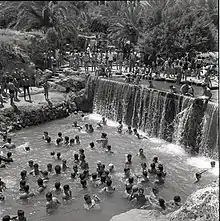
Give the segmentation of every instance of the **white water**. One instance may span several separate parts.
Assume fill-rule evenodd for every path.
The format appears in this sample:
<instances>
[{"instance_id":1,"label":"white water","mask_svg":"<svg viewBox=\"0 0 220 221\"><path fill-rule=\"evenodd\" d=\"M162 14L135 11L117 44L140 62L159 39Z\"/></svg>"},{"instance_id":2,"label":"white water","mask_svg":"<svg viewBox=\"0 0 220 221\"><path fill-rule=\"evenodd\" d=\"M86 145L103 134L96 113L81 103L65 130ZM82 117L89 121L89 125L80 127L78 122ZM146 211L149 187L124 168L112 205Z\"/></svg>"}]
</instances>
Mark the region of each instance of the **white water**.
<instances>
[{"instance_id":1,"label":"white water","mask_svg":"<svg viewBox=\"0 0 220 221\"><path fill-rule=\"evenodd\" d=\"M191 157L180 145L164 142L166 141L156 138L150 138L149 140L151 143L158 144L158 146L151 149L156 149L160 152L162 152L175 156L179 156L186 157L186 164L187 164L199 169L206 169L210 168L208 172L216 176L219 176L219 161L215 161L216 163L215 169L214 167L212 170L210 166L211 161L214 161L213 159L203 156ZM87 117L91 120L97 121L101 121L102 120L102 116L98 114L91 114ZM118 125L118 123L114 121L107 119L107 126L116 128ZM146 136L146 132L145 134L144 132L139 130L140 131L138 131L141 135ZM123 128L125 129L126 128L127 130L127 125L123 124Z\"/></svg>"}]
</instances>

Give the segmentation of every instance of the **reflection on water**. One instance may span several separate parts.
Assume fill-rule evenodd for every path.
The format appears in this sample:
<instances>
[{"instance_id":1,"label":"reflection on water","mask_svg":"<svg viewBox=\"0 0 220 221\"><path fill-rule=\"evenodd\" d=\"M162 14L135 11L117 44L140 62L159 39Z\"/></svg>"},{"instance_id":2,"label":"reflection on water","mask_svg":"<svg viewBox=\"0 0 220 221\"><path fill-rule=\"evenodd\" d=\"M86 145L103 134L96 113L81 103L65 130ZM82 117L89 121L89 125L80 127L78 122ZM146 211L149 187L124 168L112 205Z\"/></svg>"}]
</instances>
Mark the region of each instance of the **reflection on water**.
<instances>
[{"instance_id":1,"label":"reflection on water","mask_svg":"<svg viewBox=\"0 0 220 221\"><path fill-rule=\"evenodd\" d=\"M83 125L87 122L95 123L102 118L98 115L90 114L87 120L81 121L80 117L73 115L68 118L51 122L46 124L26 129L15 134L13 140L19 147L13 152L14 162L1 171L1 177L7 182L6 201L1 207L0 214L15 214L17 209L23 209L26 213L29 221L59 221L61 220L72 221L74 216L74 221L95 221L99 220L104 221L109 221L112 216L128 210L132 208L132 204L123 199L124 184L122 182L123 168L126 154L131 153L134 157L133 162L134 168L137 173L141 170L140 161L136 156L139 148L143 148L147 158L146 161L148 165L155 154L159 157L159 161L163 164L167 174L165 185L160 190L160 195L167 200L172 199L174 195L180 195L184 201L188 195L197 189L204 186L214 180L218 173L214 172L204 174L200 183L196 184L192 184L195 178L194 173L204 168L210 167L210 159L200 157L192 158L180 147L163 141L158 139L142 140L137 140L136 137L125 134L118 134L115 128L118 124L110 120L104 131L108 134L109 142L112 146L113 155L107 155L97 143L93 151L88 146L91 141L95 142L100 136L102 130L97 130L91 135L84 132L78 132L71 127L71 123L77 118L79 124ZM62 185L69 184L72 190L75 200L70 204L61 206L55 215L49 216L45 214L45 193L32 199L28 203L17 201L17 196L19 187L20 171L24 169L28 170L27 161L32 160L40 165L40 169L45 169L48 163L55 165L61 163L54 160L50 155L51 151L61 152L62 158L67 159L68 166L72 169L73 161L73 154L79 150L79 148L84 148L87 160L89 163L91 172L95 171L97 161L101 160L107 167L110 162L114 164L116 168L116 174L112 176L114 186L116 186L117 192L111 197L99 194L97 190L93 189L89 186L87 191L81 189L78 181L73 181L70 177L70 170L57 177L52 176L48 185L47 190L51 189L56 181L60 181ZM46 144L41 138L44 131L48 131L51 137L55 140L57 133L61 131L64 136L74 137L79 134L82 145L71 147L58 147ZM83 208L83 200L82 196L87 192L91 194L97 193L102 200L101 207L101 211L86 212ZM29 177L28 183L32 191L36 191L37 187L36 182L37 178ZM146 194L150 192L152 184L150 184L145 188ZM30 146L31 150L28 152L24 151L26 146ZM217 169L219 164L216 164Z\"/></svg>"}]
</instances>

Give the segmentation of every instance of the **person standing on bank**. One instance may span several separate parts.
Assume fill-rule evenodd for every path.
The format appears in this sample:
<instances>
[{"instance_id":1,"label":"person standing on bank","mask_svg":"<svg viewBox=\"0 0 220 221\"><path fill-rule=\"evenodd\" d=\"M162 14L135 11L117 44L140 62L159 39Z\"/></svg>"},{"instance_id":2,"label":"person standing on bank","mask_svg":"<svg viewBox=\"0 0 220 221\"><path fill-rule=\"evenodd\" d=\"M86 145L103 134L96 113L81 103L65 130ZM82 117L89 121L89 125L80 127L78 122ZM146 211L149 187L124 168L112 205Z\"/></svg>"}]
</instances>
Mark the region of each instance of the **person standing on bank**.
<instances>
[{"instance_id":1,"label":"person standing on bank","mask_svg":"<svg viewBox=\"0 0 220 221\"><path fill-rule=\"evenodd\" d=\"M23 88L24 92L24 100L27 101L26 99L26 95L30 96L29 97L29 101L31 102L30 87L30 79L26 76L24 76L22 83Z\"/></svg>"},{"instance_id":2,"label":"person standing on bank","mask_svg":"<svg viewBox=\"0 0 220 221\"><path fill-rule=\"evenodd\" d=\"M10 78L9 81L8 86L7 86L9 90L10 97L10 101L11 107L14 103L14 100L15 92L20 90L15 86L13 82L13 78Z\"/></svg>"},{"instance_id":3,"label":"person standing on bank","mask_svg":"<svg viewBox=\"0 0 220 221\"><path fill-rule=\"evenodd\" d=\"M49 100L49 84L47 79L46 79L43 85L44 90L45 100Z\"/></svg>"}]
</instances>

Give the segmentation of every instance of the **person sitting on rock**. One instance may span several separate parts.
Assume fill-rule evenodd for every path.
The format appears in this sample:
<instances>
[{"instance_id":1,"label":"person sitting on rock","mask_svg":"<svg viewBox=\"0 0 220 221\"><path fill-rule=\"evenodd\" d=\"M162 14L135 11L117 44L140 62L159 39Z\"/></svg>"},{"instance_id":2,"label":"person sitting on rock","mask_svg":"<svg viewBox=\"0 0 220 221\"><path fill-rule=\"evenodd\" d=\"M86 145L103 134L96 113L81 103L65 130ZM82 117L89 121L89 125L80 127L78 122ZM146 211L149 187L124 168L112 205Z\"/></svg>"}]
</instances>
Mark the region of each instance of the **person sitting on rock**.
<instances>
[{"instance_id":1,"label":"person sitting on rock","mask_svg":"<svg viewBox=\"0 0 220 221\"><path fill-rule=\"evenodd\" d=\"M11 142L11 138L7 138L7 143L2 146L2 148L12 149L16 148L15 144Z\"/></svg>"}]
</instances>

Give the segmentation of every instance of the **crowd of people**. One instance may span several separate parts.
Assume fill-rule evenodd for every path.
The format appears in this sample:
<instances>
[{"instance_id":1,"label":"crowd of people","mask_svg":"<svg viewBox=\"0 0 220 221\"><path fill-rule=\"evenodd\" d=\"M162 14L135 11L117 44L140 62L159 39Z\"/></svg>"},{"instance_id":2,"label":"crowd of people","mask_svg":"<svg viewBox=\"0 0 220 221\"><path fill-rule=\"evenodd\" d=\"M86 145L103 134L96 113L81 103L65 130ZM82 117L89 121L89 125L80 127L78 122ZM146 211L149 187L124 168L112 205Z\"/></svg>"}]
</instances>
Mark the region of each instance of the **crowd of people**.
<instances>
[{"instance_id":1,"label":"crowd of people","mask_svg":"<svg viewBox=\"0 0 220 221\"><path fill-rule=\"evenodd\" d=\"M55 159L54 165L49 163L45 169L39 168L42 166L32 160L28 160L28 169L23 169L20 173L20 186L18 199L23 200L27 200L36 197L41 194L45 194L45 206L47 213L51 214L57 210L62 201L64 205L74 199L74 195L69 184L54 182L54 189L49 189L48 185L51 181L51 177L60 177L63 175L71 177L72 182L76 182L81 184L82 189L86 190L89 185L92 188L97 189L100 194L107 194L108 197L118 190L113 184L113 179L119 171L112 162L106 167L105 162L97 161L96 171L90 171L90 166L86 159L86 152L82 145L79 134L72 138L68 136L63 136L62 132L58 133L57 138L53 141L49 134L46 130L41 138L49 145L56 146L60 148L66 146L73 148L77 146L79 147L78 153L75 151L72 169L67 166L67 160L62 157L60 150L50 152L50 156ZM180 195L173 196L173 200L166 202L160 195L160 188L166 181L166 173L163 166L157 156L153 158L151 163L147 166L147 157L141 147L136 157L131 154L127 154L123 171L124 175L122 179L124 183L124 192L122 196L134 204L135 208L150 209L155 209L165 214L177 210L182 205ZM72 127L77 131L83 131L91 135L96 130L105 130L107 123L106 117L102 117L102 121L98 122L96 128L91 124L86 123L84 126L79 125L77 121L73 122ZM102 131L100 139L96 139L97 145L93 142L89 142L89 149L101 148L109 155L114 154L108 138L108 134ZM86 194L83 196L84 202L84 207L86 210L99 209L102 203L101 196ZM6 163L15 163L12 158L13 156L11 151L17 146L11 142L11 138L6 135L2 137L5 144L1 147L10 151L5 158L11 160L6 160L5 164L1 163L1 168L7 167ZM138 139L147 139L149 138L139 134L136 128L131 128L123 129L123 123L120 121L116 131L121 134L125 133ZM16 220L23 221L27 220L23 210L19 210L16 216L5 215L2 219L2 221ZM3 203L7 199L4 194L7 187L7 183L0 179L0 199ZM141 170L140 174L136 174L135 169L138 167L132 163L134 157L140 158L140 165ZM35 177L38 188L34 191L29 185L30 177ZM196 173L196 182L199 182L201 175L208 170ZM147 196L145 193L146 188L151 188L144 185L150 182L152 187ZM80 117L84 122L88 119L83 113ZM210 169L215 167L215 162L213 161ZM28 145L24 150L31 151ZM76 115L80 113L75 112Z\"/></svg>"},{"instance_id":2,"label":"crowd of people","mask_svg":"<svg viewBox=\"0 0 220 221\"><path fill-rule=\"evenodd\" d=\"M19 102L19 93L23 93L23 95L24 101L28 102L32 102L31 95L31 87L38 87L43 86L44 90L45 99L48 100L49 83L48 83L47 79L43 82L39 82L39 78L40 74L38 73L41 71L38 67L34 69L32 74L28 73L28 75L24 70L24 69L19 70L18 68L15 68L15 71L11 73L7 72L4 73L1 79L0 100L0 108L4 108L4 103L7 103L9 99L10 101L10 105L15 105L15 102Z\"/></svg>"}]
</instances>

